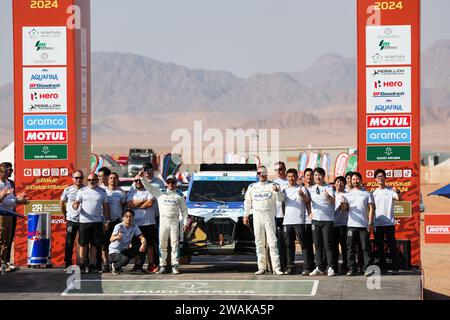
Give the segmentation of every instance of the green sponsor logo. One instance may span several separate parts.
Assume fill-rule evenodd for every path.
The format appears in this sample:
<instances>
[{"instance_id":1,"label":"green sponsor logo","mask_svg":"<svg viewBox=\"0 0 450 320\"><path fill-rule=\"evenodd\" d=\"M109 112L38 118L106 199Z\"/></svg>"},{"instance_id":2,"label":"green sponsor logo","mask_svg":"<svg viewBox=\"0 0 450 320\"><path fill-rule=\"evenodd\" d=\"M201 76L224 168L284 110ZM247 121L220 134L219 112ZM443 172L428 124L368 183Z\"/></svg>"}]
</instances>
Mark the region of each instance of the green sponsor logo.
<instances>
[{"instance_id":1,"label":"green sponsor logo","mask_svg":"<svg viewBox=\"0 0 450 320\"><path fill-rule=\"evenodd\" d=\"M27 160L67 160L68 156L68 149L67 145L24 145L24 159Z\"/></svg>"},{"instance_id":2,"label":"green sponsor logo","mask_svg":"<svg viewBox=\"0 0 450 320\"><path fill-rule=\"evenodd\" d=\"M366 154L368 163L369 162L395 161L411 161L411 146L368 146Z\"/></svg>"}]
</instances>

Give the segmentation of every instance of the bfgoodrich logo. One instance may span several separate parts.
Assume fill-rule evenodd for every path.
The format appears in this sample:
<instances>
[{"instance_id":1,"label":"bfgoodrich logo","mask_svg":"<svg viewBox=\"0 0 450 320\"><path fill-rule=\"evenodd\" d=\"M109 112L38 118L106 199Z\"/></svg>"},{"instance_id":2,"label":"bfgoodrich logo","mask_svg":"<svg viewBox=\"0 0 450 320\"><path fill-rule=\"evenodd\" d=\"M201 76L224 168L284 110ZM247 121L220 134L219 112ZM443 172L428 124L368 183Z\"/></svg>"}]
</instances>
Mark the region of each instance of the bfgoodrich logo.
<instances>
[{"instance_id":1,"label":"bfgoodrich logo","mask_svg":"<svg viewBox=\"0 0 450 320\"><path fill-rule=\"evenodd\" d=\"M441 225L443 226L437 225L426 226L426 233L429 234L450 234L450 226L446 225Z\"/></svg>"}]
</instances>

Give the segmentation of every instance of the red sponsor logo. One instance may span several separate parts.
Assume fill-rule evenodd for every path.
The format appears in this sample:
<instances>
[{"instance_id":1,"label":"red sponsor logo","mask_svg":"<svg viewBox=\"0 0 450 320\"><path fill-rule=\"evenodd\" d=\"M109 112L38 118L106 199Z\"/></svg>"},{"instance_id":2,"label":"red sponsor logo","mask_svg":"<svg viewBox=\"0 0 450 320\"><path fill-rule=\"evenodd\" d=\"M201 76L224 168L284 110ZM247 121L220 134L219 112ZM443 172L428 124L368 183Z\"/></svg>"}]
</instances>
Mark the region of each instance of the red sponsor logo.
<instances>
[{"instance_id":1,"label":"red sponsor logo","mask_svg":"<svg viewBox=\"0 0 450 320\"><path fill-rule=\"evenodd\" d=\"M56 93L39 93L41 94L36 93L32 93L31 95L31 99L32 101L42 99L47 100L54 99L58 99L59 97L60 96Z\"/></svg>"},{"instance_id":2,"label":"red sponsor logo","mask_svg":"<svg viewBox=\"0 0 450 320\"><path fill-rule=\"evenodd\" d=\"M432 225L426 227L426 233L429 234L450 234L450 226L448 225Z\"/></svg>"},{"instance_id":3,"label":"red sponsor logo","mask_svg":"<svg viewBox=\"0 0 450 320\"><path fill-rule=\"evenodd\" d=\"M450 243L450 215L441 215L443 214L436 215L430 214L426 214L424 219L425 225L425 243L446 243L446 244Z\"/></svg>"},{"instance_id":4,"label":"red sponsor logo","mask_svg":"<svg viewBox=\"0 0 450 320\"><path fill-rule=\"evenodd\" d=\"M38 131L32 130L34 131L24 131L24 142L27 143L39 143L46 142L44 143L61 142L67 142L67 131L63 130L59 130L53 131L55 130L43 131Z\"/></svg>"},{"instance_id":5,"label":"red sponsor logo","mask_svg":"<svg viewBox=\"0 0 450 320\"><path fill-rule=\"evenodd\" d=\"M401 87L403 86L403 82L401 81L375 81L374 83L374 87L377 88L381 88L388 87L390 88Z\"/></svg>"},{"instance_id":6,"label":"red sponsor logo","mask_svg":"<svg viewBox=\"0 0 450 320\"><path fill-rule=\"evenodd\" d=\"M388 115L390 116L382 115L377 116L367 116L367 128L402 128L411 127L411 115Z\"/></svg>"}]
</instances>

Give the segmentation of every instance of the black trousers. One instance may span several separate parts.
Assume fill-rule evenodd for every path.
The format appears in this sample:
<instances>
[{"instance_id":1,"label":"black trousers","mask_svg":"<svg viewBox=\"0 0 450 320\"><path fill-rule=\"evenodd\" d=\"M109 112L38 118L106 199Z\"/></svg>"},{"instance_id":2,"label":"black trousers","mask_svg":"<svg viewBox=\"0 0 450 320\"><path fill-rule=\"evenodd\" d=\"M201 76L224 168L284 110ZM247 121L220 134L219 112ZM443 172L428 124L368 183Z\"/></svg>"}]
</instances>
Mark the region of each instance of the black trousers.
<instances>
[{"instance_id":1,"label":"black trousers","mask_svg":"<svg viewBox=\"0 0 450 320\"><path fill-rule=\"evenodd\" d=\"M76 243L75 242L76 236L79 230L79 223L77 222L67 221L66 228L66 232L65 253L65 259L64 259L66 268L74 264L73 263L72 259L74 246L76 247Z\"/></svg>"},{"instance_id":2,"label":"black trousers","mask_svg":"<svg viewBox=\"0 0 450 320\"><path fill-rule=\"evenodd\" d=\"M327 265L337 271L337 260L334 251L333 239L334 223L333 221L320 221L312 220L312 227L313 239L315 248L315 252L316 264L320 271L325 272ZM324 248L326 252L326 262L323 250Z\"/></svg>"},{"instance_id":3,"label":"black trousers","mask_svg":"<svg viewBox=\"0 0 450 320\"><path fill-rule=\"evenodd\" d=\"M8 244L7 251L6 262L9 263L11 262L11 255L12 245L14 240L16 227L17 223L17 217L13 215L12 219L11 236L10 240Z\"/></svg>"},{"instance_id":4,"label":"black trousers","mask_svg":"<svg viewBox=\"0 0 450 320\"><path fill-rule=\"evenodd\" d=\"M130 260L137 257L139 258L136 260L145 261L146 252L143 253L139 252L140 242L139 240L135 241L134 239L132 243L132 247L119 253L115 253L109 254L109 262L114 263L114 267L118 269L127 266Z\"/></svg>"},{"instance_id":5,"label":"black trousers","mask_svg":"<svg viewBox=\"0 0 450 320\"><path fill-rule=\"evenodd\" d=\"M385 240L391 256L393 267L392 265L393 270L398 270L399 266L398 258L396 252L397 252L397 248L395 236L395 226L378 226L374 228L374 238L376 250L375 253L379 261L379 266L381 270L386 270L387 268L384 249L385 247Z\"/></svg>"},{"instance_id":6,"label":"black trousers","mask_svg":"<svg viewBox=\"0 0 450 320\"><path fill-rule=\"evenodd\" d=\"M285 236L283 222L284 218L275 218L276 224L276 229L277 243L280 260L280 264L281 270L285 270L287 266L287 250L285 244L286 241Z\"/></svg>"},{"instance_id":7,"label":"black trousers","mask_svg":"<svg viewBox=\"0 0 450 320\"><path fill-rule=\"evenodd\" d=\"M357 242L360 242L364 258L364 269L367 269L372 263L372 255L370 242L369 235L367 228L348 227L347 237L348 257L348 268L352 271L357 272L357 265L355 255L356 257L356 250Z\"/></svg>"},{"instance_id":8,"label":"black trousers","mask_svg":"<svg viewBox=\"0 0 450 320\"><path fill-rule=\"evenodd\" d=\"M299 242L302 250L304 261L303 269L312 272L314 269L314 259L312 243L312 237L307 235L307 225L303 224L299 224L295 225L285 225L284 228L286 249L287 251L287 268L295 268L295 242L296 238Z\"/></svg>"},{"instance_id":9,"label":"black trousers","mask_svg":"<svg viewBox=\"0 0 450 320\"><path fill-rule=\"evenodd\" d=\"M344 226L340 226L334 227L333 236L334 234L334 242L333 240L335 255L338 260L339 257L339 245L341 249L342 261L342 269L347 269L347 250L347 225L342 225Z\"/></svg>"}]
</instances>

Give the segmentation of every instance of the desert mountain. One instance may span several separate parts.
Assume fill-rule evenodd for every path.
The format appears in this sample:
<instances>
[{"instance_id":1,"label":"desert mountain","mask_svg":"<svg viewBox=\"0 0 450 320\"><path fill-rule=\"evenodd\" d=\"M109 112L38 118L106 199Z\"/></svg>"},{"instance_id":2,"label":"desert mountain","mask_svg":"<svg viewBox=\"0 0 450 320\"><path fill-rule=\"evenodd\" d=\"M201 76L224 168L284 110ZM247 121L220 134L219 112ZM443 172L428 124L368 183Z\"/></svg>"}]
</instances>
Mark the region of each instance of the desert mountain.
<instances>
[{"instance_id":1,"label":"desert mountain","mask_svg":"<svg viewBox=\"0 0 450 320\"><path fill-rule=\"evenodd\" d=\"M356 60L344 58L335 54L324 54L306 70L290 73L254 74L245 80L225 71L194 70L171 63L162 63L150 58L132 54L97 52L92 54L92 105L94 142L96 136L135 133L140 128L148 133L173 130L175 128L192 127L192 120L203 120L205 126L221 128L249 127L260 128L300 128L325 125L332 128L355 127L356 85ZM424 125L450 122L450 40L443 40L435 43L422 54L422 119ZM12 136L13 105L12 84L0 87L0 105L3 111L0 120L0 132L2 139L9 141Z\"/></svg>"}]
</instances>

